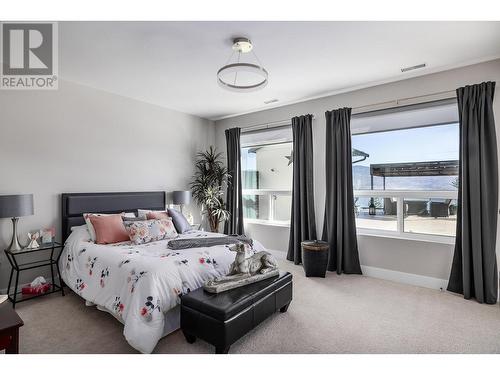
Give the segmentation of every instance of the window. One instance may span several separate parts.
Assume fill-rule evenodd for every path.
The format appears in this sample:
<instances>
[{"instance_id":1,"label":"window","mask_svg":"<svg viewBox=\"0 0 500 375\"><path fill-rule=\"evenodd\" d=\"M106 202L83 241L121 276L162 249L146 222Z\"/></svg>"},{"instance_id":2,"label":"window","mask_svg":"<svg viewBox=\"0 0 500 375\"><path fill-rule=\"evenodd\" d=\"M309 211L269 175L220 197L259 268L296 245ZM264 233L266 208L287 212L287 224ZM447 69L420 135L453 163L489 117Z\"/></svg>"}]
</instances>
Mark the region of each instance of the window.
<instances>
[{"instance_id":1,"label":"window","mask_svg":"<svg viewBox=\"0 0 500 375\"><path fill-rule=\"evenodd\" d=\"M354 207L357 228L359 233L421 239L444 242L452 242L455 235L456 225L459 149L459 130L455 104L435 108L414 110L404 114L408 121L399 123L400 129L395 130L390 127L399 125L391 117L397 116L402 121L402 113L385 114L371 119L379 128L385 124L391 130L374 132L364 132L352 135L352 163L354 198ZM448 112L447 123L436 125L431 124L440 122L436 115L437 109ZM419 123L423 118L427 119L422 126L407 128L408 124ZM364 125L370 128L370 116L362 119ZM354 122L353 133L359 127Z\"/></svg>"},{"instance_id":2,"label":"window","mask_svg":"<svg viewBox=\"0 0 500 375\"><path fill-rule=\"evenodd\" d=\"M290 126L242 134L241 138L242 192L244 217L246 222L277 225L288 225L290 221L291 205L292 174L293 170L291 162L292 147Z\"/></svg>"}]
</instances>

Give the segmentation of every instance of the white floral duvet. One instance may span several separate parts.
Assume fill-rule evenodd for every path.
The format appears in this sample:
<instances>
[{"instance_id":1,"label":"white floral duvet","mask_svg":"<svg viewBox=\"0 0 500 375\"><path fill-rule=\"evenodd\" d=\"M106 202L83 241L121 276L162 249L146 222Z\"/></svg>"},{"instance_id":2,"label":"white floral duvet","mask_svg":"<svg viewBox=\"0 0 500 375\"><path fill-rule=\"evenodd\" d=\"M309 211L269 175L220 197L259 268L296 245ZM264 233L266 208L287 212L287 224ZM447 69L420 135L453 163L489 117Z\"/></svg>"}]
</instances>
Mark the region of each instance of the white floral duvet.
<instances>
[{"instance_id":1,"label":"white floral duvet","mask_svg":"<svg viewBox=\"0 0 500 375\"><path fill-rule=\"evenodd\" d=\"M179 304L181 295L201 287L205 281L214 277L227 274L230 264L234 261L235 253L230 251L226 246L219 246L196 248L174 251L167 248L167 240L140 245L134 245L129 242L111 245L98 245L91 242L86 226L75 228L67 240L60 261L61 273L66 285L86 300L105 308L116 316L124 325L124 335L129 344L140 352L151 353L162 336L165 323L165 313ZM220 234L196 231L191 231L178 238L221 236ZM255 242L253 251L264 250L262 246Z\"/></svg>"}]
</instances>

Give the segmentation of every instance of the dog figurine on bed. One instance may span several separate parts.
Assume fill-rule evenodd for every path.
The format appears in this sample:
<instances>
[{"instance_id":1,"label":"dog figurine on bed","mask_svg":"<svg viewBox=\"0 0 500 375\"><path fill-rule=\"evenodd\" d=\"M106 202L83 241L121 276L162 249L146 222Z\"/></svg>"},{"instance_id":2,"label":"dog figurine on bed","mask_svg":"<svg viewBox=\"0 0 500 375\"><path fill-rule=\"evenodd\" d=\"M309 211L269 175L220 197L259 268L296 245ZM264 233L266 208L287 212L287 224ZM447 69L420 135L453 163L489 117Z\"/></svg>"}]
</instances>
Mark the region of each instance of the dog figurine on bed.
<instances>
[{"instance_id":1,"label":"dog figurine on bed","mask_svg":"<svg viewBox=\"0 0 500 375\"><path fill-rule=\"evenodd\" d=\"M244 243L237 243L228 249L236 252L235 260L231 265L229 273L225 276L218 277L205 283L204 288L207 292L218 293L256 282L275 276L279 274L278 265L276 259L269 253L265 251L261 251L249 257L246 257L246 251Z\"/></svg>"}]
</instances>

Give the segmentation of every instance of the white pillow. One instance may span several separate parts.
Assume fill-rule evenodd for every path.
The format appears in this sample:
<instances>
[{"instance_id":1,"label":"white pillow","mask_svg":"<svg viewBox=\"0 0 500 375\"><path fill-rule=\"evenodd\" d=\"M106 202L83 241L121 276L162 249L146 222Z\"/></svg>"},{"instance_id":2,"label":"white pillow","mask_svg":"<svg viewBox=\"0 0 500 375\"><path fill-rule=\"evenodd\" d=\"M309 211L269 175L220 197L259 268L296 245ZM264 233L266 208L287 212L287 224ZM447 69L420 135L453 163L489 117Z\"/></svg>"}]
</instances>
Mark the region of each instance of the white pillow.
<instances>
[{"instance_id":1,"label":"white pillow","mask_svg":"<svg viewBox=\"0 0 500 375\"><path fill-rule=\"evenodd\" d=\"M90 235L88 229L86 225L81 225L83 226L75 226L71 228L71 233L68 237L65 242L65 246L69 248L70 250L68 251L74 251L78 247L81 242L88 242L90 239Z\"/></svg>"},{"instance_id":2,"label":"white pillow","mask_svg":"<svg viewBox=\"0 0 500 375\"><path fill-rule=\"evenodd\" d=\"M91 240L94 242L96 241L96 233L90 219L91 216L104 216L115 215L117 214L112 214L92 213L84 213L83 216L87 226L88 231L90 235ZM122 216L126 217L130 217L134 218L136 214L132 213L121 213Z\"/></svg>"},{"instance_id":3,"label":"white pillow","mask_svg":"<svg viewBox=\"0 0 500 375\"><path fill-rule=\"evenodd\" d=\"M88 228L86 224L82 224L84 225L74 226L73 226L70 228L72 232L74 231L78 231L83 229L87 230L87 228Z\"/></svg>"}]
</instances>

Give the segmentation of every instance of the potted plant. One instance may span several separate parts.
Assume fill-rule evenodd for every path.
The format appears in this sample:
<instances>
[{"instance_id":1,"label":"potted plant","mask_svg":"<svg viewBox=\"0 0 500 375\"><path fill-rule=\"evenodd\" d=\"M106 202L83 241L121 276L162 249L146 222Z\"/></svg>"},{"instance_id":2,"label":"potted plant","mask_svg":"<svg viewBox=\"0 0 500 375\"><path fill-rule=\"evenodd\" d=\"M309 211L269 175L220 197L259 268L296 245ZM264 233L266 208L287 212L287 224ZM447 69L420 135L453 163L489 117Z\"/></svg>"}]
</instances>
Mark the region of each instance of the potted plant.
<instances>
[{"instance_id":1,"label":"potted plant","mask_svg":"<svg viewBox=\"0 0 500 375\"><path fill-rule=\"evenodd\" d=\"M195 172L190 186L194 200L202 207L202 214L207 216L211 232L219 232L219 224L229 218L229 211L226 209L224 199L224 191L229 181L230 176L222 160L222 154L218 152L212 145L207 151L196 153Z\"/></svg>"}]
</instances>

